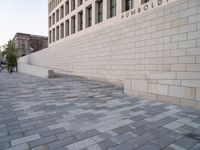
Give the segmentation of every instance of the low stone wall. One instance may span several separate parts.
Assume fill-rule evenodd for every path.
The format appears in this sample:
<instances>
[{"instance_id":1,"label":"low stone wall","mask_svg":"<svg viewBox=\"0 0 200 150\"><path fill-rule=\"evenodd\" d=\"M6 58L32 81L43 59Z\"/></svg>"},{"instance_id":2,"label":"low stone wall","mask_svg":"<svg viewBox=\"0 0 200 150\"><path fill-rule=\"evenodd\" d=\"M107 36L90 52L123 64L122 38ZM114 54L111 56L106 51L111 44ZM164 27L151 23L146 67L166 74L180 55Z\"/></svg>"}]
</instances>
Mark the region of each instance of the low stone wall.
<instances>
[{"instance_id":1,"label":"low stone wall","mask_svg":"<svg viewBox=\"0 0 200 150\"><path fill-rule=\"evenodd\" d=\"M54 78L55 74L54 76L54 71L45 67L38 66L32 65L25 63L19 62L18 65L18 70L19 72L35 76L46 78Z\"/></svg>"},{"instance_id":2,"label":"low stone wall","mask_svg":"<svg viewBox=\"0 0 200 150\"><path fill-rule=\"evenodd\" d=\"M133 95L137 97L147 98L155 101L159 101L185 106L190 106L196 108L200 108L200 102L199 104L200 98L200 73L196 73L176 72L167 72L163 73L156 73L141 75L136 75L130 79L126 79L125 82L125 93Z\"/></svg>"},{"instance_id":3,"label":"low stone wall","mask_svg":"<svg viewBox=\"0 0 200 150\"><path fill-rule=\"evenodd\" d=\"M71 37L64 39L53 44L48 48L30 55L20 58L20 62L47 67L63 71L70 74L75 75L96 78L115 82L116 83L125 83L125 92L129 94L161 101L171 102L172 103L200 108L200 49L200 0L179 0L162 7L149 11L145 13L125 19L118 23L112 24L103 29L89 30L84 35Z\"/></svg>"}]
</instances>

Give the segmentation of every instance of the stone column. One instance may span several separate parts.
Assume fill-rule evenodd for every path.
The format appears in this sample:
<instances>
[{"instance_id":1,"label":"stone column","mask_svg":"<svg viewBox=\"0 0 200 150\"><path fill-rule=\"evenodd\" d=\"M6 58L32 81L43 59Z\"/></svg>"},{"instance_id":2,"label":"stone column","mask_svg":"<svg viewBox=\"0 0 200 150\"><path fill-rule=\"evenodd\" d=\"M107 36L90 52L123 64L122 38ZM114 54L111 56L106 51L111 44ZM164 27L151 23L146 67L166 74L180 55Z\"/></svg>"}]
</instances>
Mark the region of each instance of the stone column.
<instances>
[{"instance_id":1,"label":"stone column","mask_svg":"<svg viewBox=\"0 0 200 150\"><path fill-rule=\"evenodd\" d=\"M75 33L78 32L78 14L75 14Z\"/></svg>"},{"instance_id":2,"label":"stone column","mask_svg":"<svg viewBox=\"0 0 200 150\"><path fill-rule=\"evenodd\" d=\"M86 27L86 8L84 6L83 11L83 31Z\"/></svg>"},{"instance_id":3,"label":"stone column","mask_svg":"<svg viewBox=\"0 0 200 150\"><path fill-rule=\"evenodd\" d=\"M96 12L95 5L95 1L93 1L92 4L92 26L95 25L95 16L96 18L95 13L96 15L95 10Z\"/></svg>"},{"instance_id":4,"label":"stone column","mask_svg":"<svg viewBox=\"0 0 200 150\"><path fill-rule=\"evenodd\" d=\"M141 6L141 0L134 0L134 8L137 8Z\"/></svg>"},{"instance_id":5,"label":"stone column","mask_svg":"<svg viewBox=\"0 0 200 150\"><path fill-rule=\"evenodd\" d=\"M122 12L122 0L116 0L116 16L120 15Z\"/></svg>"},{"instance_id":6,"label":"stone column","mask_svg":"<svg viewBox=\"0 0 200 150\"><path fill-rule=\"evenodd\" d=\"M107 3L108 5L108 0L103 0L103 20L104 22L107 18L108 14L108 7Z\"/></svg>"},{"instance_id":7,"label":"stone column","mask_svg":"<svg viewBox=\"0 0 200 150\"><path fill-rule=\"evenodd\" d=\"M69 35L71 35L71 18L69 18Z\"/></svg>"}]
</instances>

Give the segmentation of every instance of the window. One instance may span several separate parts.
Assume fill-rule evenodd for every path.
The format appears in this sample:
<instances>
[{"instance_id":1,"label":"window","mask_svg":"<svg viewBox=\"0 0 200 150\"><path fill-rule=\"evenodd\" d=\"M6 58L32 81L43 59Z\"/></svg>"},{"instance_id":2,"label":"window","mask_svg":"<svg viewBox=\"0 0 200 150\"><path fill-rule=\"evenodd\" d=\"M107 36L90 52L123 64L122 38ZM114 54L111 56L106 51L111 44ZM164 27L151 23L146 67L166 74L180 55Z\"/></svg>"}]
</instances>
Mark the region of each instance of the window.
<instances>
[{"instance_id":1,"label":"window","mask_svg":"<svg viewBox=\"0 0 200 150\"><path fill-rule=\"evenodd\" d=\"M108 4L109 8L109 12L108 10L109 14L108 18L112 18L112 17L116 16L116 0L109 0L109 6Z\"/></svg>"},{"instance_id":2,"label":"window","mask_svg":"<svg viewBox=\"0 0 200 150\"><path fill-rule=\"evenodd\" d=\"M63 37L64 39L64 23L62 23L60 27L61 40Z\"/></svg>"},{"instance_id":3,"label":"window","mask_svg":"<svg viewBox=\"0 0 200 150\"><path fill-rule=\"evenodd\" d=\"M59 40L59 26L57 26L56 29L56 40Z\"/></svg>"},{"instance_id":4,"label":"window","mask_svg":"<svg viewBox=\"0 0 200 150\"><path fill-rule=\"evenodd\" d=\"M65 23L65 36L69 36L69 20L66 20Z\"/></svg>"},{"instance_id":5,"label":"window","mask_svg":"<svg viewBox=\"0 0 200 150\"><path fill-rule=\"evenodd\" d=\"M62 5L60 9L60 19L64 18L64 6Z\"/></svg>"},{"instance_id":6,"label":"window","mask_svg":"<svg viewBox=\"0 0 200 150\"><path fill-rule=\"evenodd\" d=\"M82 11L78 13L78 31L82 30L83 28L83 12Z\"/></svg>"},{"instance_id":7,"label":"window","mask_svg":"<svg viewBox=\"0 0 200 150\"><path fill-rule=\"evenodd\" d=\"M65 4L65 15L68 15L69 13L69 1L66 1Z\"/></svg>"},{"instance_id":8,"label":"window","mask_svg":"<svg viewBox=\"0 0 200 150\"><path fill-rule=\"evenodd\" d=\"M96 0L96 23L99 23L103 21L103 1L102 0L98 0L97 2Z\"/></svg>"},{"instance_id":9,"label":"window","mask_svg":"<svg viewBox=\"0 0 200 150\"><path fill-rule=\"evenodd\" d=\"M53 15L53 24L55 24L55 12Z\"/></svg>"},{"instance_id":10,"label":"window","mask_svg":"<svg viewBox=\"0 0 200 150\"><path fill-rule=\"evenodd\" d=\"M53 42L55 42L55 29L53 29Z\"/></svg>"},{"instance_id":11,"label":"window","mask_svg":"<svg viewBox=\"0 0 200 150\"><path fill-rule=\"evenodd\" d=\"M71 0L71 10L72 12L75 8L75 0Z\"/></svg>"},{"instance_id":12,"label":"window","mask_svg":"<svg viewBox=\"0 0 200 150\"><path fill-rule=\"evenodd\" d=\"M92 6L91 5L87 7L86 10L86 27L90 27L92 24Z\"/></svg>"},{"instance_id":13,"label":"window","mask_svg":"<svg viewBox=\"0 0 200 150\"><path fill-rule=\"evenodd\" d=\"M131 0L125 0L125 9L128 10L131 8Z\"/></svg>"},{"instance_id":14,"label":"window","mask_svg":"<svg viewBox=\"0 0 200 150\"><path fill-rule=\"evenodd\" d=\"M51 31L49 31L49 43L51 43Z\"/></svg>"},{"instance_id":15,"label":"window","mask_svg":"<svg viewBox=\"0 0 200 150\"><path fill-rule=\"evenodd\" d=\"M75 17L74 15L71 19L71 34L75 33L76 29L75 31L76 26Z\"/></svg>"},{"instance_id":16,"label":"window","mask_svg":"<svg viewBox=\"0 0 200 150\"><path fill-rule=\"evenodd\" d=\"M60 21L59 20L59 8L56 12L56 22Z\"/></svg>"},{"instance_id":17,"label":"window","mask_svg":"<svg viewBox=\"0 0 200 150\"><path fill-rule=\"evenodd\" d=\"M49 18L49 27L51 27L51 15Z\"/></svg>"},{"instance_id":18,"label":"window","mask_svg":"<svg viewBox=\"0 0 200 150\"><path fill-rule=\"evenodd\" d=\"M141 4L143 4L149 2L149 0L141 0Z\"/></svg>"},{"instance_id":19,"label":"window","mask_svg":"<svg viewBox=\"0 0 200 150\"><path fill-rule=\"evenodd\" d=\"M83 1L84 0L78 0L78 6L82 5Z\"/></svg>"},{"instance_id":20,"label":"window","mask_svg":"<svg viewBox=\"0 0 200 150\"><path fill-rule=\"evenodd\" d=\"M122 12L124 12L130 10L132 7L133 9L134 4L134 0L122 0Z\"/></svg>"}]
</instances>

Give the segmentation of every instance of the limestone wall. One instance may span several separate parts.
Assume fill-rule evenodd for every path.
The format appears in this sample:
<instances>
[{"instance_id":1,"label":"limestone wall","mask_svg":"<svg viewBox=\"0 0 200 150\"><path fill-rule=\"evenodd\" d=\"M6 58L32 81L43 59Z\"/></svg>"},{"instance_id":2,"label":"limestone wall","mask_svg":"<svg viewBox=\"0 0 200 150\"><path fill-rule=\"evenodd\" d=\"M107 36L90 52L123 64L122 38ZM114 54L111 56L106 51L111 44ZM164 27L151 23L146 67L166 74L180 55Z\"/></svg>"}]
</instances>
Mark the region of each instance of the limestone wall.
<instances>
[{"instance_id":1,"label":"limestone wall","mask_svg":"<svg viewBox=\"0 0 200 150\"><path fill-rule=\"evenodd\" d=\"M125 92L132 95L148 98L155 100L169 102L176 104L190 106L200 108L200 0L179 0L166 6L132 17L130 17L118 23L112 24L105 28L90 32L84 35L60 41L48 48L20 59L20 63L25 63L42 66L49 67L61 72L112 81L119 83L125 83Z\"/></svg>"}]
</instances>

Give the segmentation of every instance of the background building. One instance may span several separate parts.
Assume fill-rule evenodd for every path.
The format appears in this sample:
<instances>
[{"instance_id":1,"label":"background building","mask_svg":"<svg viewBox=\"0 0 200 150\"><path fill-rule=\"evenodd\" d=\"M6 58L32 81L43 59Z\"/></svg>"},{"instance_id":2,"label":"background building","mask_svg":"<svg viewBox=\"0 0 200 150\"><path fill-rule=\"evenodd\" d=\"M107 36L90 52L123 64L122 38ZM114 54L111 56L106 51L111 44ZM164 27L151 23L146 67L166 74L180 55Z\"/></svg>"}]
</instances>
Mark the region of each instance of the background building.
<instances>
[{"instance_id":1,"label":"background building","mask_svg":"<svg viewBox=\"0 0 200 150\"><path fill-rule=\"evenodd\" d=\"M48 37L44 36L36 35L27 34L23 33L16 33L16 34L13 39L13 43L14 42L16 47L18 50L18 57L24 56L29 54L43 49L48 47Z\"/></svg>"},{"instance_id":2,"label":"background building","mask_svg":"<svg viewBox=\"0 0 200 150\"><path fill-rule=\"evenodd\" d=\"M200 108L200 0L131 0L98 0L49 0L49 40L50 44L48 48L20 59L19 64L19 71L26 73L38 74L39 70L36 66L41 66L46 68L50 68L57 72L104 80L118 84L124 85L125 92L132 95L157 101L169 102L175 104ZM36 67L26 67L28 63Z\"/></svg>"}]
</instances>

